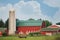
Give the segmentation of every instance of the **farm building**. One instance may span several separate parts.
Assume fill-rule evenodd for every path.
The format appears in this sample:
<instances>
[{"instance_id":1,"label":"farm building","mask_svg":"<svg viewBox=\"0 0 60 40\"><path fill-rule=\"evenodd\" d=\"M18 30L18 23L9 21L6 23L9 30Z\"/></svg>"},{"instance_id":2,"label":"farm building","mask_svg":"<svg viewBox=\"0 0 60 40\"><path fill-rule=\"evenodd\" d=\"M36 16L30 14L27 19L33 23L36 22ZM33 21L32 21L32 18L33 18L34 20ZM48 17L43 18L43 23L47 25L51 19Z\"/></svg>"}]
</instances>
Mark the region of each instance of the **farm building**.
<instances>
[{"instance_id":1,"label":"farm building","mask_svg":"<svg viewBox=\"0 0 60 40\"><path fill-rule=\"evenodd\" d=\"M39 19L39 20L30 19L28 20L23 21L25 20L16 20L16 29L17 33L24 34L28 34L32 32L39 32L41 28L45 27L45 22L43 22L43 21Z\"/></svg>"},{"instance_id":2,"label":"farm building","mask_svg":"<svg viewBox=\"0 0 60 40\"><path fill-rule=\"evenodd\" d=\"M0 35L1 37L4 32L5 32L6 28L0 28Z\"/></svg>"},{"instance_id":3,"label":"farm building","mask_svg":"<svg viewBox=\"0 0 60 40\"><path fill-rule=\"evenodd\" d=\"M60 25L52 25L46 28L42 28L40 32L41 32L42 35L52 35L59 34L60 32Z\"/></svg>"}]
</instances>

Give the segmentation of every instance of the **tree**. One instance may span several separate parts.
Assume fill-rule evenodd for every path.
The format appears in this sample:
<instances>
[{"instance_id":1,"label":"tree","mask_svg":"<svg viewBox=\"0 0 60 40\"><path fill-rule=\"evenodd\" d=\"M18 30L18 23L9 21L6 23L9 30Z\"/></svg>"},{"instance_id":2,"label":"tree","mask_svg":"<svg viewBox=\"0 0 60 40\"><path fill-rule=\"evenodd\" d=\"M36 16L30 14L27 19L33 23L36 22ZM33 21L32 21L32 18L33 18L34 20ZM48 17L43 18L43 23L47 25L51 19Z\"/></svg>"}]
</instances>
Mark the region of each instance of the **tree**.
<instances>
[{"instance_id":1,"label":"tree","mask_svg":"<svg viewBox=\"0 0 60 40\"><path fill-rule=\"evenodd\" d=\"M0 27L3 27L4 29L4 23L2 19L0 21Z\"/></svg>"},{"instance_id":2,"label":"tree","mask_svg":"<svg viewBox=\"0 0 60 40\"><path fill-rule=\"evenodd\" d=\"M9 19L7 19L7 21L5 23L5 27L8 28L9 24ZM16 27L18 25L20 20L18 19L16 19Z\"/></svg>"},{"instance_id":3,"label":"tree","mask_svg":"<svg viewBox=\"0 0 60 40\"><path fill-rule=\"evenodd\" d=\"M55 23L58 25L60 25L60 22L57 22L59 23Z\"/></svg>"},{"instance_id":4,"label":"tree","mask_svg":"<svg viewBox=\"0 0 60 40\"><path fill-rule=\"evenodd\" d=\"M20 20L18 19L16 19L16 26L18 26L20 22Z\"/></svg>"},{"instance_id":5,"label":"tree","mask_svg":"<svg viewBox=\"0 0 60 40\"><path fill-rule=\"evenodd\" d=\"M5 27L8 28L9 19L7 19L7 21L5 23Z\"/></svg>"},{"instance_id":6,"label":"tree","mask_svg":"<svg viewBox=\"0 0 60 40\"><path fill-rule=\"evenodd\" d=\"M51 25L53 24L49 21L47 20L46 20L44 20L45 22L46 27L47 27Z\"/></svg>"}]
</instances>

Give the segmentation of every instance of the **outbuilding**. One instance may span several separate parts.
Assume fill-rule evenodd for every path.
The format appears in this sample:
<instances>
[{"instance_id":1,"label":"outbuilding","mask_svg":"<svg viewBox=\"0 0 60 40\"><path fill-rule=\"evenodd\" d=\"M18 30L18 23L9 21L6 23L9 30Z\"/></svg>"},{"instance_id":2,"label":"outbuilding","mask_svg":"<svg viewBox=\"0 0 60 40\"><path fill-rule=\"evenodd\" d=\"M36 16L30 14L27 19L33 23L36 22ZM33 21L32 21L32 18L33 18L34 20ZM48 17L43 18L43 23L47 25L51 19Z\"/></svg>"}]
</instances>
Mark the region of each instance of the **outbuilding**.
<instances>
[{"instance_id":1,"label":"outbuilding","mask_svg":"<svg viewBox=\"0 0 60 40\"><path fill-rule=\"evenodd\" d=\"M0 35L1 37L7 28L0 28Z\"/></svg>"},{"instance_id":2,"label":"outbuilding","mask_svg":"<svg viewBox=\"0 0 60 40\"><path fill-rule=\"evenodd\" d=\"M52 35L59 34L60 32L60 27L57 25L52 25L46 28L42 28L40 32L41 32L42 35Z\"/></svg>"}]
</instances>

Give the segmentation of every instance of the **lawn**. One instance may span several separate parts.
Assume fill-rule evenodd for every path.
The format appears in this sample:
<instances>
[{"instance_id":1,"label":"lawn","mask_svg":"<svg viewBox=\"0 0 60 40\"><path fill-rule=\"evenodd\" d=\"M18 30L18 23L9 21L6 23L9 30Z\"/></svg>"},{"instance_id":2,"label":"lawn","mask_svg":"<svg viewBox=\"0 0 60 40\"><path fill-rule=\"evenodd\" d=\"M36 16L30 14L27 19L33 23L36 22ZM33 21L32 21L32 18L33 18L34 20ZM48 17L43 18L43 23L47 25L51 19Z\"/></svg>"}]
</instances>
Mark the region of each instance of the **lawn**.
<instances>
[{"instance_id":1,"label":"lawn","mask_svg":"<svg viewBox=\"0 0 60 40\"><path fill-rule=\"evenodd\" d=\"M0 37L0 40L60 40L60 37L54 36L43 36L37 37L33 37L21 38L14 36L9 36L7 37Z\"/></svg>"}]
</instances>

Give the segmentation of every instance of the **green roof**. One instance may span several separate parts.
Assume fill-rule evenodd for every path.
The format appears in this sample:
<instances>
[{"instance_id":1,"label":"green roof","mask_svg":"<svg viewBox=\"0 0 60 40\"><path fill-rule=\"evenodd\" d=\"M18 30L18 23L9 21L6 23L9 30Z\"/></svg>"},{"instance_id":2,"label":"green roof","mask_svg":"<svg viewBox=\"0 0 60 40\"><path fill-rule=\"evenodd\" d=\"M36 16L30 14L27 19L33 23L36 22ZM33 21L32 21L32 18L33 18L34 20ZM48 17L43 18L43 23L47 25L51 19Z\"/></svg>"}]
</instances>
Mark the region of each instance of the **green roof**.
<instances>
[{"instance_id":1,"label":"green roof","mask_svg":"<svg viewBox=\"0 0 60 40\"><path fill-rule=\"evenodd\" d=\"M60 28L42 28L41 31L56 31L60 30Z\"/></svg>"},{"instance_id":2,"label":"green roof","mask_svg":"<svg viewBox=\"0 0 60 40\"><path fill-rule=\"evenodd\" d=\"M41 26L42 24L42 20L35 20L31 19L33 20L29 19L31 20L23 20L17 21L16 25L17 23L17 26Z\"/></svg>"}]
</instances>

